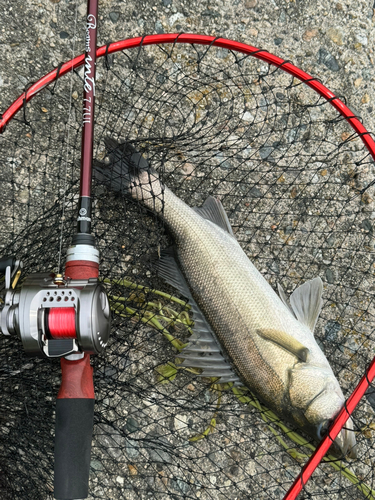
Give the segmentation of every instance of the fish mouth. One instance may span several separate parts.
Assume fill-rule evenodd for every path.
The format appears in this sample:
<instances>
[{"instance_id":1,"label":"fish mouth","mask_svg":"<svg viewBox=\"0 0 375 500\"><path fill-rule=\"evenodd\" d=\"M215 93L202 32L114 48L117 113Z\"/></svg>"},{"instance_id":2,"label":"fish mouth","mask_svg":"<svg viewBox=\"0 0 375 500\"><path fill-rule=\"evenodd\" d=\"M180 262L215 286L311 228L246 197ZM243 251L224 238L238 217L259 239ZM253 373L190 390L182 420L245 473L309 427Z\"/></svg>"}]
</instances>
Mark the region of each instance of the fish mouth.
<instances>
[{"instance_id":1,"label":"fish mouth","mask_svg":"<svg viewBox=\"0 0 375 500\"><path fill-rule=\"evenodd\" d=\"M330 453L338 459L342 459L346 458L355 459L358 457L357 452L357 446L354 429L353 428L353 422L351 418L349 418L345 425L341 430L332 444L330 448ZM334 418L325 421L320 424L317 429L317 436L319 441L327 435L329 430L331 426L334 421Z\"/></svg>"},{"instance_id":2,"label":"fish mouth","mask_svg":"<svg viewBox=\"0 0 375 500\"><path fill-rule=\"evenodd\" d=\"M311 401L305 412L305 416L313 427L315 437L320 441L328 434L333 423L345 404L345 399L337 383L333 383L333 381L328 381L325 385L323 390ZM331 440L331 444L329 453L339 459L347 458L357 458L356 439L352 418L348 418L344 428L341 429L334 441Z\"/></svg>"},{"instance_id":3,"label":"fish mouth","mask_svg":"<svg viewBox=\"0 0 375 500\"><path fill-rule=\"evenodd\" d=\"M349 418L345 425L336 438L335 441L345 456L352 459L356 459L358 455L357 454L357 445L355 435L353 422L351 418Z\"/></svg>"}]
</instances>

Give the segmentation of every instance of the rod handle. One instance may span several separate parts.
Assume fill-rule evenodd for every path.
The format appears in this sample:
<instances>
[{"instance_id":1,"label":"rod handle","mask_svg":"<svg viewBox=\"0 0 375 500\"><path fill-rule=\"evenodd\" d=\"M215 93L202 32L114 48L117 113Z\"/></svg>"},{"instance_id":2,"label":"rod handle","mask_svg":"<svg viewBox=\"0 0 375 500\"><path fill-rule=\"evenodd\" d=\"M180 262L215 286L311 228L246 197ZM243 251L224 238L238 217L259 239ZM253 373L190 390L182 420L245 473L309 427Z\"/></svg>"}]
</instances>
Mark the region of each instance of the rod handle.
<instances>
[{"instance_id":1,"label":"rod handle","mask_svg":"<svg viewBox=\"0 0 375 500\"><path fill-rule=\"evenodd\" d=\"M93 431L94 405L93 369L90 363L90 356L86 353L82 359L74 360L61 359L62 380L56 405L55 448L54 496L58 500L71 500L88 498L88 490L92 435Z\"/></svg>"}]
</instances>

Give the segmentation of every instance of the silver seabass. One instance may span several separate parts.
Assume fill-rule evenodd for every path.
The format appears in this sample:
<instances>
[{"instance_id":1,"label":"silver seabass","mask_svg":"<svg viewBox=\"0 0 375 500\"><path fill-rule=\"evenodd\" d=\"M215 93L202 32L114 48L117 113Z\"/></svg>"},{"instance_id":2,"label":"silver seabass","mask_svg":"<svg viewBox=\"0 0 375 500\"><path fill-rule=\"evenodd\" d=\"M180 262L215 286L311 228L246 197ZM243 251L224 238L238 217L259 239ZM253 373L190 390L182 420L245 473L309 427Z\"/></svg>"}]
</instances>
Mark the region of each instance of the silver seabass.
<instances>
[{"instance_id":1,"label":"silver seabass","mask_svg":"<svg viewBox=\"0 0 375 500\"><path fill-rule=\"evenodd\" d=\"M111 164L109 168L98 162L94 165L97 177L115 190L129 194L163 219L173 236L175 247L163 252L157 264L159 274L190 300L194 316L194 333L189 344L181 353L185 366L202 368L202 376L220 377L220 382L231 382L248 387L270 408L280 416L292 422L316 439L320 439L344 404L345 399L338 382L325 356L315 340L313 333L321 308L323 284L319 277L303 284L290 295L290 304L281 288L279 297L247 257L236 240L225 212L219 200L210 197L201 208L191 208L161 183L156 172L149 167L147 161L129 144L119 144L112 139L106 139L106 145L110 153ZM330 450L338 456L356 457L356 443L352 420L350 418Z\"/></svg>"}]
</instances>

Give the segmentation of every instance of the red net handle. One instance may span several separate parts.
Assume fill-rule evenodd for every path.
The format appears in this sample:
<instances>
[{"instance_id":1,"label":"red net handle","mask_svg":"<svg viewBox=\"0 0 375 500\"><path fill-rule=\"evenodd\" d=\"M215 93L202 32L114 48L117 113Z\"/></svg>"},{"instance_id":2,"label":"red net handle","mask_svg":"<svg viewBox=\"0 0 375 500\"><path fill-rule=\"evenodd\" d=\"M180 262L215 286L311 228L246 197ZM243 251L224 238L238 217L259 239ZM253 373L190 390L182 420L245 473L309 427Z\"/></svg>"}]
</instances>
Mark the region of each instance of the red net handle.
<instances>
[{"instance_id":1,"label":"red net handle","mask_svg":"<svg viewBox=\"0 0 375 500\"><path fill-rule=\"evenodd\" d=\"M368 369L351 395L343 408L338 415L330 429L328 434L321 442L302 470L285 496L283 500L295 500L323 458L327 452L332 443L340 432L374 379L375 375L375 356Z\"/></svg>"}]
</instances>

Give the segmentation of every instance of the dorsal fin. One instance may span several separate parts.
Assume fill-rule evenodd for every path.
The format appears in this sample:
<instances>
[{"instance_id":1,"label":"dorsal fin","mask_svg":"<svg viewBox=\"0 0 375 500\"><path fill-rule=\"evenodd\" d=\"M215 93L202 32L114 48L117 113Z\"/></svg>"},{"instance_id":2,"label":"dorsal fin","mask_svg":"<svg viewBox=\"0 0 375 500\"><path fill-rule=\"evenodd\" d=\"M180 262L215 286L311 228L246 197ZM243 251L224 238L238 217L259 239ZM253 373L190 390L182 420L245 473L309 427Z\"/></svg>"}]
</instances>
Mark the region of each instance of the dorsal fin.
<instances>
[{"instance_id":1,"label":"dorsal fin","mask_svg":"<svg viewBox=\"0 0 375 500\"><path fill-rule=\"evenodd\" d=\"M313 332L322 307L322 303L323 283L320 277L318 277L304 283L294 291L290 297L290 303L294 313L298 320L309 328Z\"/></svg>"},{"instance_id":2,"label":"dorsal fin","mask_svg":"<svg viewBox=\"0 0 375 500\"><path fill-rule=\"evenodd\" d=\"M198 368L202 369L201 377L220 377L220 383L232 382L236 385L243 385L237 375L233 370L229 362L223 354L219 343L211 327L195 301L189 289L187 282L178 266L175 254L175 249L172 247L161 252L161 256L159 260L155 262L157 273L184 296L188 299L192 310L194 325L192 329L193 333L189 339L189 343L178 356L185 359L181 366L192 368Z\"/></svg>"},{"instance_id":3,"label":"dorsal fin","mask_svg":"<svg viewBox=\"0 0 375 500\"><path fill-rule=\"evenodd\" d=\"M207 198L202 207L196 207L192 208L202 217L214 223L220 227L233 236L234 234L227 215L224 208L219 200L211 196Z\"/></svg>"}]
</instances>

